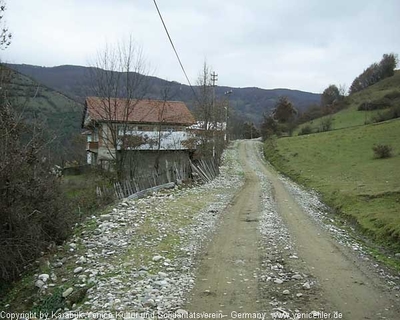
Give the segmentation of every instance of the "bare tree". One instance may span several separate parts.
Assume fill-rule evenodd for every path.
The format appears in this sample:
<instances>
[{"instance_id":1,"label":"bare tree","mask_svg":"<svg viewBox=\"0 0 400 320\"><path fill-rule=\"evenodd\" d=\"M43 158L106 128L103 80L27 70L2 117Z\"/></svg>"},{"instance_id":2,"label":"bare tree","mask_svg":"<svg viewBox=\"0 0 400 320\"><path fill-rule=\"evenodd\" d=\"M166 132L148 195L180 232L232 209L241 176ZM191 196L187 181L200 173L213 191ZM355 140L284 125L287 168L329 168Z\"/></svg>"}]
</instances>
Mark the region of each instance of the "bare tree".
<instances>
[{"instance_id":1,"label":"bare tree","mask_svg":"<svg viewBox=\"0 0 400 320\"><path fill-rule=\"evenodd\" d=\"M162 90L162 98L163 102L161 107L158 110L158 118L160 122L158 126L157 135L156 140L157 152L155 160L154 167L157 173L159 172L160 168L160 162L162 146L162 142L165 137L166 139L165 126L165 119L164 115L166 110L168 100L170 100L172 96L171 92L171 88L172 87L168 86Z\"/></svg>"},{"instance_id":2,"label":"bare tree","mask_svg":"<svg viewBox=\"0 0 400 320\"><path fill-rule=\"evenodd\" d=\"M340 99L344 99L346 97L348 90L347 86L346 84L342 84L338 86L339 91Z\"/></svg>"},{"instance_id":3,"label":"bare tree","mask_svg":"<svg viewBox=\"0 0 400 320\"><path fill-rule=\"evenodd\" d=\"M202 155L207 157L211 155L219 157L225 145L225 132L222 124L226 121L227 105L227 100L220 100L216 99L211 74L211 68L204 62L202 70L197 80L198 94L195 109L196 117L202 126L202 130L199 130L198 134L200 142L199 151Z\"/></svg>"},{"instance_id":4,"label":"bare tree","mask_svg":"<svg viewBox=\"0 0 400 320\"><path fill-rule=\"evenodd\" d=\"M211 79L211 70L209 66L204 62L202 71L199 76L197 81L197 85L199 89L199 93L196 105L196 112L197 118L203 122L204 130L209 130L209 124L213 121L212 117L213 107L213 91Z\"/></svg>"},{"instance_id":5,"label":"bare tree","mask_svg":"<svg viewBox=\"0 0 400 320\"><path fill-rule=\"evenodd\" d=\"M115 166L118 177L121 178L123 171L126 155L126 151L141 145L143 142L131 136L132 128L129 121L134 112L137 105L146 95L148 91L149 83L146 76L148 75L148 66L144 58L142 50L130 37L128 41L114 46L107 45L103 51L99 52L94 62L91 66L89 75L92 86L89 90L98 98L99 105L97 107L98 118L102 119L102 124L99 128L99 134L108 150L108 153Z\"/></svg>"},{"instance_id":6,"label":"bare tree","mask_svg":"<svg viewBox=\"0 0 400 320\"><path fill-rule=\"evenodd\" d=\"M4 50L5 49L11 44L12 36L11 32L9 32L9 30L4 21L4 14L6 10L6 5L4 0L0 0L0 49Z\"/></svg>"},{"instance_id":7,"label":"bare tree","mask_svg":"<svg viewBox=\"0 0 400 320\"><path fill-rule=\"evenodd\" d=\"M24 121L23 114L19 105L23 100L12 92L16 86L15 77L16 73L0 63L0 285L3 289L8 287L4 285L20 277L27 264L35 260L50 244L55 242L61 244L70 233L70 228L76 220L76 214L69 211L69 205L61 192L59 181L51 172L50 164L46 159L44 152L50 142L46 142L43 136L43 132L34 121ZM8 35L8 29L2 26L0 34L0 48L5 49L10 43L11 36ZM3 14L5 9L4 2L0 2L0 10ZM0 21L4 18L1 13Z\"/></svg>"}]
</instances>

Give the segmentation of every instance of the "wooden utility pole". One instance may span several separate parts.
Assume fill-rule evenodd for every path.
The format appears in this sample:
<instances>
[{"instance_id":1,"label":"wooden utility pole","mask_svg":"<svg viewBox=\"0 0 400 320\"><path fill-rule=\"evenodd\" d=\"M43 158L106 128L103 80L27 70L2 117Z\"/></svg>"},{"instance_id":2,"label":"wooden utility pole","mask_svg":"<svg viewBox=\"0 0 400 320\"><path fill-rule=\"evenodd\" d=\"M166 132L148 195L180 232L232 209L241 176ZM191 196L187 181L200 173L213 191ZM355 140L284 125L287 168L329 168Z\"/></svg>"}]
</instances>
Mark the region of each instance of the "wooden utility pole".
<instances>
[{"instance_id":1,"label":"wooden utility pole","mask_svg":"<svg viewBox=\"0 0 400 320\"><path fill-rule=\"evenodd\" d=\"M229 140L228 122L229 115L228 117L229 111L229 95L233 93L233 91L231 90L229 90L224 93L224 94L227 98L227 104L225 108L226 109L225 120L226 121L225 126L225 141L228 142Z\"/></svg>"},{"instance_id":2,"label":"wooden utility pole","mask_svg":"<svg viewBox=\"0 0 400 320\"><path fill-rule=\"evenodd\" d=\"M215 87L216 85L217 80L218 82L218 74L214 73L216 72L214 70L213 73L211 75L212 86Z\"/></svg>"},{"instance_id":3,"label":"wooden utility pole","mask_svg":"<svg viewBox=\"0 0 400 320\"><path fill-rule=\"evenodd\" d=\"M218 74L214 73L216 72L214 70L211 75L212 89L212 113L213 122L212 120L213 126L213 158L215 158L215 131L217 127L215 116L215 89L216 83L218 80Z\"/></svg>"},{"instance_id":4,"label":"wooden utility pole","mask_svg":"<svg viewBox=\"0 0 400 320\"><path fill-rule=\"evenodd\" d=\"M215 99L215 91L216 83L218 80L218 74L214 73L216 72L214 70L211 75L211 80L213 89L212 96L212 109L214 110L212 110L214 113Z\"/></svg>"}]
</instances>

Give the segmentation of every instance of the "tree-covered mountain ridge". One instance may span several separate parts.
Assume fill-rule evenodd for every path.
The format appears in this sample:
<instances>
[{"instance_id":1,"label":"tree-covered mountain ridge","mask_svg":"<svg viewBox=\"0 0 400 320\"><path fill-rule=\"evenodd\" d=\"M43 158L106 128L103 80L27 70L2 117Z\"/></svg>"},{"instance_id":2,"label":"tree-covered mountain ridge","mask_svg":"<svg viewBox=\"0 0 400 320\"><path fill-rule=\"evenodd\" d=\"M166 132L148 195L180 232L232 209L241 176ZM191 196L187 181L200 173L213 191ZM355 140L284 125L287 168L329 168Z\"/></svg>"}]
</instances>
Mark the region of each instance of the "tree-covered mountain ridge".
<instances>
[{"instance_id":1,"label":"tree-covered mountain ridge","mask_svg":"<svg viewBox=\"0 0 400 320\"><path fill-rule=\"evenodd\" d=\"M229 102L231 107L240 118L252 121L256 123L260 122L264 113L269 113L274 107L280 96L286 96L294 105L300 111L304 111L311 105L320 103L320 94L295 90L279 88L277 89L265 89L254 87L247 87L243 88L224 86L216 86L215 93L217 99L229 98ZM9 67L25 75L46 86L64 94L78 102L82 103L86 96L92 95L91 88L93 87L89 76L90 67L67 65L52 67L45 67L23 64L8 64ZM164 89L168 87L170 100L177 100L185 102L189 108L193 110L196 98L190 86L174 81L169 81L153 76L144 76L148 78L149 88L147 95L148 98L162 99ZM232 89L232 93L228 97L224 94ZM198 87L193 86L195 93Z\"/></svg>"}]
</instances>

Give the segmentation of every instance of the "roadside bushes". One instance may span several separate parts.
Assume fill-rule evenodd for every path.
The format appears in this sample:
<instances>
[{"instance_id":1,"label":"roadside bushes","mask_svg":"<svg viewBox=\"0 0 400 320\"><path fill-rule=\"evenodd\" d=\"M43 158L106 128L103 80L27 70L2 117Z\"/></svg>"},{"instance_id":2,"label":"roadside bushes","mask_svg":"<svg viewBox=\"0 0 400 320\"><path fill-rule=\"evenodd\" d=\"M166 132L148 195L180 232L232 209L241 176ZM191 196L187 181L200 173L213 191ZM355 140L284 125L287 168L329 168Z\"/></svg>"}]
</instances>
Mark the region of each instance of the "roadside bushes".
<instances>
[{"instance_id":1,"label":"roadside bushes","mask_svg":"<svg viewBox=\"0 0 400 320\"><path fill-rule=\"evenodd\" d=\"M14 115L11 106L5 97L1 97L0 106L0 252L0 282L8 282L14 280L24 269L25 265L38 257L42 251L52 243L60 243L66 238L70 231L73 219L68 203L64 198L59 187L59 179L51 171L51 167L44 155L45 144L37 128L33 128L21 122L19 118Z\"/></svg>"},{"instance_id":2,"label":"roadside bushes","mask_svg":"<svg viewBox=\"0 0 400 320\"><path fill-rule=\"evenodd\" d=\"M388 145L387 145L380 144L376 145L372 148L374 153L375 157L379 159L388 158L392 156L392 151L393 151L392 147Z\"/></svg>"},{"instance_id":3,"label":"roadside bushes","mask_svg":"<svg viewBox=\"0 0 400 320\"><path fill-rule=\"evenodd\" d=\"M327 116L329 117L322 118L320 124L320 129L322 132L329 131L332 129L333 119L331 116Z\"/></svg>"},{"instance_id":4,"label":"roadside bushes","mask_svg":"<svg viewBox=\"0 0 400 320\"><path fill-rule=\"evenodd\" d=\"M302 127L299 133L297 134L300 135L304 135L311 134L313 131L311 126L309 125L305 125L307 126Z\"/></svg>"},{"instance_id":5,"label":"roadside bushes","mask_svg":"<svg viewBox=\"0 0 400 320\"><path fill-rule=\"evenodd\" d=\"M385 95L384 98L392 100L399 99L400 99L400 91L394 90L390 92Z\"/></svg>"},{"instance_id":6,"label":"roadside bushes","mask_svg":"<svg viewBox=\"0 0 400 320\"><path fill-rule=\"evenodd\" d=\"M366 102L361 103L358 107L358 111L365 111L380 110L372 117L372 122L381 122L400 117L400 91L396 90L392 90L384 95L382 98L376 99L372 101Z\"/></svg>"},{"instance_id":7,"label":"roadside bushes","mask_svg":"<svg viewBox=\"0 0 400 320\"><path fill-rule=\"evenodd\" d=\"M391 101L389 98L384 97L384 98L379 99L369 102L364 102L359 105L358 110L359 111L366 111L382 109L389 108L392 106Z\"/></svg>"},{"instance_id":8,"label":"roadside bushes","mask_svg":"<svg viewBox=\"0 0 400 320\"><path fill-rule=\"evenodd\" d=\"M29 265L49 250L60 244L71 235L72 227L90 212L112 201L108 196L100 198L96 195L95 181L100 179L96 173L89 173L80 179L79 184L66 183L54 171L52 164L49 160L49 142L45 137L39 124L31 123L25 123L20 115L16 114L13 103L8 99L5 90L0 94L0 295L4 293L11 282L19 278Z\"/></svg>"},{"instance_id":9,"label":"roadside bushes","mask_svg":"<svg viewBox=\"0 0 400 320\"><path fill-rule=\"evenodd\" d=\"M392 107L384 112L380 112L374 116L372 120L373 120L374 123L386 121L391 119L400 118L400 105Z\"/></svg>"},{"instance_id":10,"label":"roadside bushes","mask_svg":"<svg viewBox=\"0 0 400 320\"><path fill-rule=\"evenodd\" d=\"M48 248L61 243L70 234L72 225L77 221L77 216L70 206L72 202L68 202L60 188L60 179L52 171L52 166L48 159L48 152L49 141L45 139L44 131L38 123L25 123L20 114L16 114L17 104L10 99L8 95L10 83L9 73L4 67L0 66L0 139L0 293L4 290L4 285L18 278L28 264L36 259Z\"/></svg>"}]
</instances>

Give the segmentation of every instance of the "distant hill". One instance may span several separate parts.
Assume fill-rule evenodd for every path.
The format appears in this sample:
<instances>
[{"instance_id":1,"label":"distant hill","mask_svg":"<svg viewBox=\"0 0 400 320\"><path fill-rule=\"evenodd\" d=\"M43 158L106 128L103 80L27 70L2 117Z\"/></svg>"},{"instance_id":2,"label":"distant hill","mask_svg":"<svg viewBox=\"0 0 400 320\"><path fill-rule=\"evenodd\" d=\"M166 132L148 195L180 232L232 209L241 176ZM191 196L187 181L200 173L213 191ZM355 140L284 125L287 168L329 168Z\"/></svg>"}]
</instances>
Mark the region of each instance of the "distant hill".
<instances>
[{"instance_id":1,"label":"distant hill","mask_svg":"<svg viewBox=\"0 0 400 320\"><path fill-rule=\"evenodd\" d=\"M51 140L51 147L57 150L58 161L63 161L69 159L66 154L61 157L62 152L67 153L71 153L71 147L74 139L81 140L81 121L83 105L71 99L64 94L39 83L32 79L18 72L13 72L11 79L10 97L15 110L21 114L23 119L29 123L34 123L39 126L44 130L46 139Z\"/></svg>"},{"instance_id":2,"label":"distant hill","mask_svg":"<svg viewBox=\"0 0 400 320\"><path fill-rule=\"evenodd\" d=\"M216 87L216 97L219 98L223 97L225 92L233 89L233 93L229 96L230 104L241 118L248 119L256 123L260 122L262 114L271 110L280 96L287 96L294 104L298 110L302 111L311 105L320 102L320 95L312 93L295 90L283 89L268 89L252 88L235 88L223 86ZM83 102L85 97L91 94L88 73L88 67L66 65L55 67L43 67L21 64L8 64L11 68L34 79L39 82L64 94L79 102ZM164 88L170 87L173 99L184 101L192 109L194 98L191 88L187 85L172 81L168 81L155 77L150 77L151 89L148 95L149 98L162 98L161 92Z\"/></svg>"}]
</instances>

